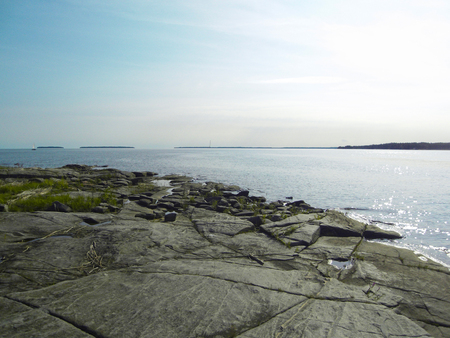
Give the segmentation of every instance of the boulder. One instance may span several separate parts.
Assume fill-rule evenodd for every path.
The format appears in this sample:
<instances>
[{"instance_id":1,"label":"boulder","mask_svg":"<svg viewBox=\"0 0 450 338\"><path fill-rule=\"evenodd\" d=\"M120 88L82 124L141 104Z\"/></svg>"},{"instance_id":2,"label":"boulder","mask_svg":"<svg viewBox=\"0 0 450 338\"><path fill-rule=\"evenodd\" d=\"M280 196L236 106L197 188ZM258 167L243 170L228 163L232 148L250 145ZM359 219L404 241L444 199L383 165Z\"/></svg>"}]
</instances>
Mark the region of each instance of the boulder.
<instances>
[{"instance_id":1,"label":"boulder","mask_svg":"<svg viewBox=\"0 0 450 338\"><path fill-rule=\"evenodd\" d=\"M256 213L254 211L248 210L244 210L239 212L234 216L241 217L247 217L252 216Z\"/></svg>"},{"instance_id":2,"label":"boulder","mask_svg":"<svg viewBox=\"0 0 450 338\"><path fill-rule=\"evenodd\" d=\"M261 196L250 196L252 197L248 197L253 201L256 202L260 202L262 203L266 202L266 198Z\"/></svg>"},{"instance_id":3,"label":"boulder","mask_svg":"<svg viewBox=\"0 0 450 338\"><path fill-rule=\"evenodd\" d=\"M279 214L274 214L274 215L270 217L272 218L270 218L272 222L282 221L280 220L282 220L282 216Z\"/></svg>"},{"instance_id":4,"label":"boulder","mask_svg":"<svg viewBox=\"0 0 450 338\"><path fill-rule=\"evenodd\" d=\"M129 181L125 179L120 179L113 182L114 187L115 186L127 186L131 184L131 181Z\"/></svg>"},{"instance_id":5,"label":"boulder","mask_svg":"<svg viewBox=\"0 0 450 338\"><path fill-rule=\"evenodd\" d=\"M264 220L262 216L252 216L254 217L249 217L248 220L249 221L255 225L255 226L259 226L263 224L264 222Z\"/></svg>"},{"instance_id":6,"label":"boulder","mask_svg":"<svg viewBox=\"0 0 450 338\"><path fill-rule=\"evenodd\" d=\"M403 237L398 233L394 231L381 229L381 228L368 224L370 225L367 225L364 231L363 236L368 239L399 239Z\"/></svg>"},{"instance_id":7,"label":"boulder","mask_svg":"<svg viewBox=\"0 0 450 338\"><path fill-rule=\"evenodd\" d=\"M139 213L134 216L137 217L143 218L148 220L152 220L155 219L155 214L153 213Z\"/></svg>"},{"instance_id":8,"label":"boulder","mask_svg":"<svg viewBox=\"0 0 450 338\"><path fill-rule=\"evenodd\" d=\"M245 190L243 191L239 191L236 196L248 197L249 195L249 191Z\"/></svg>"},{"instance_id":9,"label":"boulder","mask_svg":"<svg viewBox=\"0 0 450 338\"><path fill-rule=\"evenodd\" d=\"M144 207L148 207L147 208L151 206L154 202L154 200L150 198L142 198L138 200L137 203L138 204Z\"/></svg>"},{"instance_id":10,"label":"boulder","mask_svg":"<svg viewBox=\"0 0 450 338\"><path fill-rule=\"evenodd\" d=\"M173 212L169 212L164 215L164 221L167 222L173 222L175 221L177 217L177 213Z\"/></svg>"},{"instance_id":11,"label":"boulder","mask_svg":"<svg viewBox=\"0 0 450 338\"><path fill-rule=\"evenodd\" d=\"M333 210L326 212L325 216L316 222L320 225L321 231L321 236L357 237L361 237L365 230L366 226L365 224L349 218L343 214L337 211Z\"/></svg>"},{"instance_id":12,"label":"boulder","mask_svg":"<svg viewBox=\"0 0 450 338\"><path fill-rule=\"evenodd\" d=\"M108 208L101 206L97 206L93 208L92 209L91 211L95 213L106 213L108 210Z\"/></svg>"},{"instance_id":13,"label":"boulder","mask_svg":"<svg viewBox=\"0 0 450 338\"><path fill-rule=\"evenodd\" d=\"M52 203L50 207L47 208L47 211L66 212L70 212L71 210L72 209L68 206L64 204L57 201L56 201Z\"/></svg>"},{"instance_id":14,"label":"boulder","mask_svg":"<svg viewBox=\"0 0 450 338\"><path fill-rule=\"evenodd\" d=\"M142 177L137 177L135 178L131 178L130 180L132 185L138 185L140 183L144 183L144 178Z\"/></svg>"},{"instance_id":15,"label":"boulder","mask_svg":"<svg viewBox=\"0 0 450 338\"><path fill-rule=\"evenodd\" d=\"M175 208L174 204L170 202L158 202L157 204L159 208L164 208L168 210L174 210Z\"/></svg>"}]
</instances>

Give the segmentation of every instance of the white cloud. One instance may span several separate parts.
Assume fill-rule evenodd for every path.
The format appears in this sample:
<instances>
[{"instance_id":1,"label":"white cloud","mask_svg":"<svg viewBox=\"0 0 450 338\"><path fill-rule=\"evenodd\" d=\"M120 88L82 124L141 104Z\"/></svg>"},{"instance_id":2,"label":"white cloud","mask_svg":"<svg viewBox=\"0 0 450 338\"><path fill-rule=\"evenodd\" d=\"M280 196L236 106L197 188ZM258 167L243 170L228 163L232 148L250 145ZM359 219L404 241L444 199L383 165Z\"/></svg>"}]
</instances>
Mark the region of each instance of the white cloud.
<instances>
[{"instance_id":1,"label":"white cloud","mask_svg":"<svg viewBox=\"0 0 450 338\"><path fill-rule=\"evenodd\" d=\"M394 13L373 24L363 26L341 25L330 25L327 32L328 48L333 54L332 61L335 65L360 74L368 76L376 80L401 82L405 83L418 82L429 80L448 81L450 73L448 60L450 53L450 26L449 22L436 21L425 18L420 19L398 13Z\"/></svg>"}]
</instances>

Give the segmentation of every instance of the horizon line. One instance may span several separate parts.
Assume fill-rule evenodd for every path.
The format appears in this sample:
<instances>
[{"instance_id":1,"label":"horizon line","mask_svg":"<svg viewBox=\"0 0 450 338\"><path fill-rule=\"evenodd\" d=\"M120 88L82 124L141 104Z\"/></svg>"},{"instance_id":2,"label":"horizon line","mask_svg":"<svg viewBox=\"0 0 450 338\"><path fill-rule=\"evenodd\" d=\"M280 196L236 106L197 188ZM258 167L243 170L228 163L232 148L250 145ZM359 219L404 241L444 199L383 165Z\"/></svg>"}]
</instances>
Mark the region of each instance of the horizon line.
<instances>
[{"instance_id":1,"label":"horizon line","mask_svg":"<svg viewBox=\"0 0 450 338\"><path fill-rule=\"evenodd\" d=\"M213 146L215 147L209 146L178 146L173 148L176 148L174 149L183 148L194 148L209 149L207 148L216 149L268 149L336 149L339 147L281 147L259 146Z\"/></svg>"}]
</instances>

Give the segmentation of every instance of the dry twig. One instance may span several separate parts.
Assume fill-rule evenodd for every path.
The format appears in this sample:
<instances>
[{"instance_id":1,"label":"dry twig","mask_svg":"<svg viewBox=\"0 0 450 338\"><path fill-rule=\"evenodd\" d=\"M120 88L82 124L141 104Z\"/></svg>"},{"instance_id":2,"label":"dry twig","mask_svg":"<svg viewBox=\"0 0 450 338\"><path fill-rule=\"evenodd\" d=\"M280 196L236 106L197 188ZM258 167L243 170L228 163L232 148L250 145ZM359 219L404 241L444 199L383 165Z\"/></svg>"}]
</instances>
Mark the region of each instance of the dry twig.
<instances>
[{"instance_id":1,"label":"dry twig","mask_svg":"<svg viewBox=\"0 0 450 338\"><path fill-rule=\"evenodd\" d=\"M90 274L95 271L100 269L103 268L102 261L102 256L99 255L96 251L96 244L94 240L90 246L90 248L86 255L88 260L88 262L82 265L86 266L90 266L93 268L87 273Z\"/></svg>"}]
</instances>

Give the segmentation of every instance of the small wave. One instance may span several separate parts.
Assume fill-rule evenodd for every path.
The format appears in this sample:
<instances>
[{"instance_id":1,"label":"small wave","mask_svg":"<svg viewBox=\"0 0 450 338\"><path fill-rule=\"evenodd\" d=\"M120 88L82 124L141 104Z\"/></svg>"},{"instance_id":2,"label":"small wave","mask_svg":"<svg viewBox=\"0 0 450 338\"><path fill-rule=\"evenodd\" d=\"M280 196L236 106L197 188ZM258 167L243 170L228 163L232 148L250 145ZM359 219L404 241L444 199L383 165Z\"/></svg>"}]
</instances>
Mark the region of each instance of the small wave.
<instances>
[{"instance_id":1,"label":"small wave","mask_svg":"<svg viewBox=\"0 0 450 338\"><path fill-rule=\"evenodd\" d=\"M370 211L374 209L364 208L360 208L350 207L347 207L343 208L338 208L342 210L353 211Z\"/></svg>"},{"instance_id":2,"label":"small wave","mask_svg":"<svg viewBox=\"0 0 450 338\"><path fill-rule=\"evenodd\" d=\"M354 207L341 207L343 208L338 208L338 210L353 211L372 212L370 213L375 212L383 214L391 214L399 212L397 211L399 210L389 209L384 209L372 208Z\"/></svg>"},{"instance_id":3,"label":"small wave","mask_svg":"<svg viewBox=\"0 0 450 338\"><path fill-rule=\"evenodd\" d=\"M394 226L397 224L390 222L385 222L377 220L370 220L370 223L373 224L381 224L385 225Z\"/></svg>"}]
</instances>

